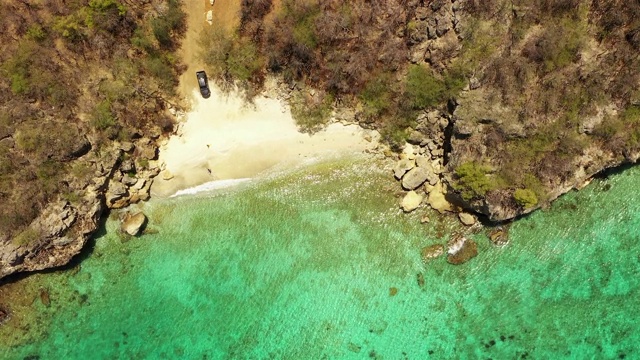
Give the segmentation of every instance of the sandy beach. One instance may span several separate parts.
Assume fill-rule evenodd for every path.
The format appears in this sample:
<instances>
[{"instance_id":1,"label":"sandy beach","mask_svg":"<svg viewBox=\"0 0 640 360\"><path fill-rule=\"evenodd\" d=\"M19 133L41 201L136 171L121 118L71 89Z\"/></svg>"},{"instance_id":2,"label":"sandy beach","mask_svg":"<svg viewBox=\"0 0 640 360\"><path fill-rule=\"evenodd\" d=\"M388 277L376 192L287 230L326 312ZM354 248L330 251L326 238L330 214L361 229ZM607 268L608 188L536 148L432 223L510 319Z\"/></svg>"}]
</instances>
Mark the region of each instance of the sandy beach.
<instances>
[{"instance_id":1,"label":"sandy beach","mask_svg":"<svg viewBox=\"0 0 640 360\"><path fill-rule=\"evenodd\" d=\"M207 11L212 10L214 15L213 26L232 28L238 20L240 1L216 2L213 7L208 0L188 0L185 7L188 17L188 29L180 51L187 68L180 78L179 92L190 109L178 125L177 133L161 146L158 161L165 169L155 180L151 190L155 197L168 197L179 191L214 181L253 178L269 172L297 166L307 161L316 161L328 157L359 153L377 147L379 135L375 132L367 131L356 125L331 124L324 130L312 135L300 133L286 105L279 100L262 96L256 98L253 104L247 104L238 93L225 94L210 83L212 92L210 99L205 99L200 95L194 71L204 69L197 55L198 44L197 39L203 27L211 26L205 21ZM272 83L265 93L273 94L276 85Z\"/></svg>"},{"instance_id":2,"label":"sandy beach","mask_svg":"<svg viewBox=\"0 0 640 360\"><path fill-rule=\"evenodd\" d=\"M170 196L180 190L214 181L251 178L277 170L281 170L302 164L332 157L361 153L366 150L377 148L379 135L375 132L363 129L356 125L331 124L323 130L311 135L299 132L287 106L277 99L260 96L252 104L248 104L237 94L224 94L219 90L212 87L212 96L204 100L195 88L192 95L192 109L178 126L177 134L171 137L160 149L159 161L165 169L155 181L152 188L152 195L163 197Z\"/></svg>"}]
</instances>

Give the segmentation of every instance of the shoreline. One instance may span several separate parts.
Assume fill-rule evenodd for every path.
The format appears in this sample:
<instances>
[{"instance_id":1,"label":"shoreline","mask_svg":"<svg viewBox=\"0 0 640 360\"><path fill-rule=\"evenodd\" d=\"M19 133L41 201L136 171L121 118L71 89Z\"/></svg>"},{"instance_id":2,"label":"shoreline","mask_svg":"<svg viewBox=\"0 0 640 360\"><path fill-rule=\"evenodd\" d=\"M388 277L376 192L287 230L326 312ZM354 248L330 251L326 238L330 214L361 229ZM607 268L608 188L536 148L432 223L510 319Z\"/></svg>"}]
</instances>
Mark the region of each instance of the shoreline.
<instances>
[{"instance_id":1,"label":"shoreline","mask_svg":"<svg viewBox=\"0 0 640 360\"><path fill-rule=\"evenodd\" d=\"M277 85L273 83L249 104L236 91L226 94L212 86L211 98L202 99L195 88L191 95L192 109L183 116L177 127L177 132L160 145L158 162L162 171L154 180L151 190L152 197L163 198L172 196L179 192L213 182L262 177L276 169L290 169L309 161L316 162L323 159L378 151L380 135L377 131L365 129L356 124L344 124L333 119L325 128L311 135L299 131L287 105L276 97Z\"/></svg>"}]
</instances>

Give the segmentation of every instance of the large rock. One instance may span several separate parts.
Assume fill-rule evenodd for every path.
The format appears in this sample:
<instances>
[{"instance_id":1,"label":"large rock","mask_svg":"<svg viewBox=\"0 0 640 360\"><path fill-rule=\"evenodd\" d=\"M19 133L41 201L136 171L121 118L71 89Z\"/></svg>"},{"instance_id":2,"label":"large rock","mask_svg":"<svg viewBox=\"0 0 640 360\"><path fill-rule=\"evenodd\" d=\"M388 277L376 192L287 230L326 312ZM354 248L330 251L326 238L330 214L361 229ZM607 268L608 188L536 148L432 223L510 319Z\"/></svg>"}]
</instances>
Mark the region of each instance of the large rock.
<instances>
[{"instance_id":1,"label":"large rock","mask_svg":"<svg viewBox=\"0 0 640 360\"><path fill-rule=\"evenodd\" d=\"M132 236L136 236L140 231L140 230L146 221L146 217L143 212L139 212L132 215L131 213L127 213L122 221L121 226L121 230L126 233Z\"/></svg>"},{"instance_id":2,"label":"large rock","mask_svg":"<svg viewBox=\"0 0 640 360\"><path fill-rule=\"evenodd\" d=\"M138 179L135 177L128 174L126 174L123 176L122 183L125 185L130 187L134 185L138 182Z\"/></svg>"},{"instance_id":3,"label":"large rock","mask_svg":"<svg viewBox=\"0 0 640 360\"><path fill-rule=\"evenodd\" d=\"M108 189L105 195L105 199L108 206L112 208L118 208L113 206L117 202L125 197L128 193L127 189L125 185L117 181L110 181Z\"/></svg>"},{"instance_id":4,"label":"large rock","mask_svg":"<svg viewBox=\"0 0 640 360\"><path fill-rule=\"evenodd\" d=\"M402 186L407 190L415 190L427 181L432 185L436 184L438 180L437 174L436 176L431 169L423 167L416 167L407 172L402 179Z\"/></svg>"},{"instance_id":5,"label":"large rock","mask_svg":"<svg viewBox=\"0 0 640 360\"><path fill-rule=\"evenodd\" d=\"M399 180L404 176L406 172L412 169L416 166L416 162L414 160L410 160L406 158L399 160L394 168L394 176ZM165 170L166 173L169 170Z\"/></svg>"},{"instance_id":6,"label":"large rock","mask_svg":"<svg viewBox=\"0 0 640 360\"><path fill-rule=\"evenodd\" d=\"M401 203L402 210L408 213L418 208L420 205L424 197L420 194L419 194L414 191L411 191L406 194Z\"/></svg>"},{"instance_id":7,"label":"large rock","mask_svg":"<svg viewBox=\"0 0 640 360\"><path fill-rule=\"evenodd\" d=\"M460 213L459 212L458 216L460 220L464 225L469 226L473 225L476 223L476 219L474 215L464 212Z\"/></svg>"},{"instance_id":8,"label":"large rock","mask_svg":"<svg viewBox=\"0 0 640 360\"><path fill-rule=\"evenodd\" d=\"M452 264L457 265L467 262L478 254L477 245L475 241L466 238L462 236L458 236L452 238L447 245L447 262Z\"/></svg>"},{"instance_id":9,"label":"large rock","mask_svg":"<svg viewBox=\"0 0 640 360\"><path fill-rule=\"evenodd\" d=\"M442 213L448 212L453 210L453 206L446 200L445 195L443 184L439 182L430 190L427 201L429 205L434 209Z\"/></svg>"}]
</instances>

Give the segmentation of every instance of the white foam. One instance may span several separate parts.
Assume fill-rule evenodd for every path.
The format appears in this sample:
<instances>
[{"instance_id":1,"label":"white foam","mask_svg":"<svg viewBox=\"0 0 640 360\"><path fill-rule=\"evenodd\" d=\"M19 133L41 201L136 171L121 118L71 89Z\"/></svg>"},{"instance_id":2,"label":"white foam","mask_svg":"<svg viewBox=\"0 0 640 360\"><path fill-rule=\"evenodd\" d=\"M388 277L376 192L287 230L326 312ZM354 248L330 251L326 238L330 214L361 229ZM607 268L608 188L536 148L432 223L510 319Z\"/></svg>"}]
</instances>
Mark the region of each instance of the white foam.
<instances>
[{"instance_id":1,"label":"white foam","mask_svg":"<svg viewBox=\"0 0 640 360\"><path fill-rule=\"evenodd\" d=\"M186 195L191 195L203 192L220 189L231 187L238 185L247 181L251 180L253 178L242 178L238 179L234 179L218 180L209 182L193 187L177 191L177 192L169 197L174 197Z\"/></svg>"}]
</instances>

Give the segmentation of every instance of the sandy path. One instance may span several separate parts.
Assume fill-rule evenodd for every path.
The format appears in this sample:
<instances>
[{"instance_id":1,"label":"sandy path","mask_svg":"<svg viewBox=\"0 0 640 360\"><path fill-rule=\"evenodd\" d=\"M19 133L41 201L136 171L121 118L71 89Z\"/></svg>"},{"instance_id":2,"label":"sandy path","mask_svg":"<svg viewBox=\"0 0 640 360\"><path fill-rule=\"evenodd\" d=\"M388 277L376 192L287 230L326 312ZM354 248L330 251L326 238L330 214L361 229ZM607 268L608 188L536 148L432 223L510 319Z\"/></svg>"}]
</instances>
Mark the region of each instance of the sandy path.
<instances>
[{"instance_id":1,"label":"sandy path","mask_svg":"<svg viewBox=\"0 0 640 360\"><path fill-rule=\"evenodd\" d=\"M164 164L165 170L154 182L152 189L153 196L167 197L181 190L214 181L255 177L267 171L295 166L305 162L332 156L359 153L376 147L379 135L354 125L333 124L312 136L298 132L297 127L288 109L278 100L259 96L253 105L247 105L238 94L225 95L213 87L211 97L205 100L200 96L194 73L202 68L197 59L198 46L197 39L202 28L210 25L205 21L206 11L212 8L208 0L185 1L188 28L181 50L187 69L180 79L180 93L190 104L191 109L179 127L178 135L172 136L160 150L159 162ZM214 18L213 26L223 26L229 29L237 24L240 0L217 0L213 6Z\"/></svg>"},{"instance_id":2,"label":"sandy path","mask_svg":"<svg viewBox=\"0 0 640 360\"><path fill-rule=\"evenodd\" d=\"M203 66L198 59L198 39L203 28L210 26L221 26L230 31L237 26L239 22L240 0L221 0L215 1L212 7L209 0L183 0L184 5L183 8L187 15L187 30L181 46L180 53L184 63L187 67L186 70L180 77L179 93L183 99L190 99L192 90L197 87L195 75L196 71L202 70ZM206 15L209 10L213 10L213 25L209 25L206 21Z\"/></svg>"}]
</instances>

